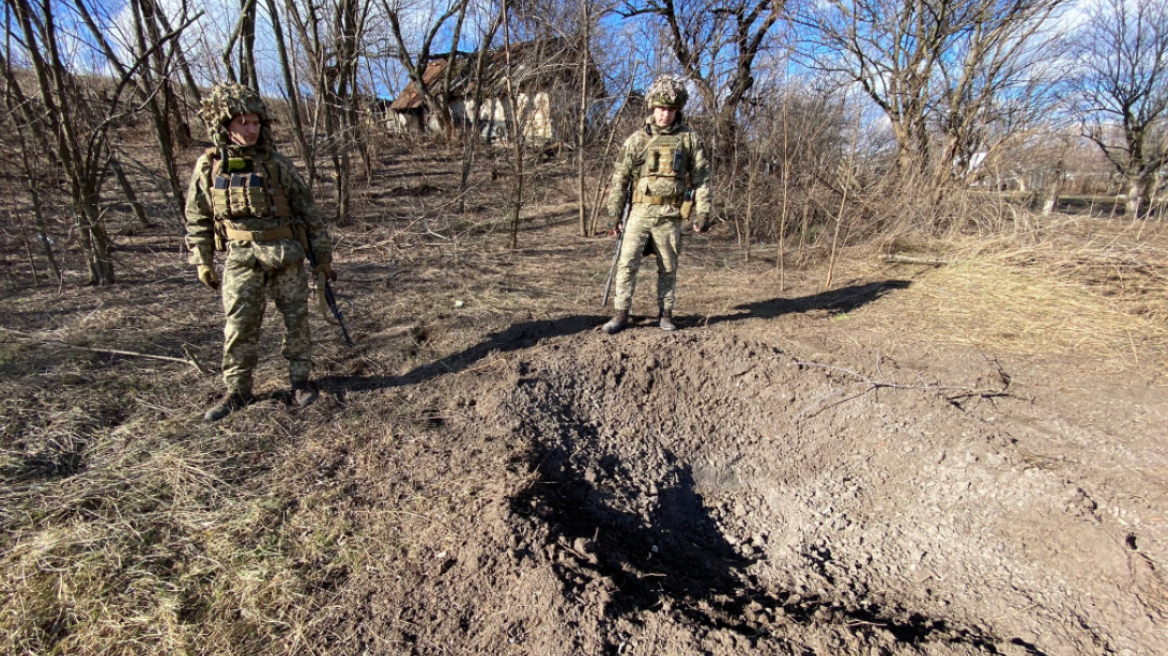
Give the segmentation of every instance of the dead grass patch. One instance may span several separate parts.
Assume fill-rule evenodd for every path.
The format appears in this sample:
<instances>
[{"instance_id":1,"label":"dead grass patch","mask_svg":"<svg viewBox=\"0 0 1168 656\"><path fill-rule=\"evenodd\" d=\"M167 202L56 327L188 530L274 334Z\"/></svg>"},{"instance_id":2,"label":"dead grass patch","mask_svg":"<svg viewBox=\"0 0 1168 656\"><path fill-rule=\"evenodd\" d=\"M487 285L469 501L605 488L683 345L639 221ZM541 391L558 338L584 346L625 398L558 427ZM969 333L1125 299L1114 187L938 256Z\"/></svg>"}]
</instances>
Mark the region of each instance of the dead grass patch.
<instances>
[{"instance_id":1,"label":"dead grass patch","mask_svg":"<svg viewBox=\"0 0 1168 656\"><path fill-rule=\"evenodd\" d=\"M1168 233L1162 226L1070 219L1052 222L1039 229L984 239L961 239L914 244L914 253L926 253L950 263L943 266L903 265L913 272L914 285L894 303L870 311L884 314L887 325L927 335L939 340L1036 355L1086 356L1111 361L1115 368L1165 366L1165 345L1168 333Z\"/></svg>"}]
</instances>

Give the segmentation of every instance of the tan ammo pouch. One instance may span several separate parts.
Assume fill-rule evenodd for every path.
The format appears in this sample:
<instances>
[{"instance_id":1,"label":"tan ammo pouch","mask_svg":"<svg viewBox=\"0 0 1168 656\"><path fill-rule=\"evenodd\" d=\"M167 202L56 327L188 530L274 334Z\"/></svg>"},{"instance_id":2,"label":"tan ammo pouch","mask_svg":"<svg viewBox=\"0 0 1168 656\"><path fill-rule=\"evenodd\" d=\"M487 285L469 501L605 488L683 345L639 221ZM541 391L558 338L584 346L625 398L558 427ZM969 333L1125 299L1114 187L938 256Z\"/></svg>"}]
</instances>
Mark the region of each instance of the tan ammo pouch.
<instances>
[{"instance_id":1,"label":"tan ammo pouch","mask_svg":"<svg viewBox=\"0 0 1168 656\"><path fill-rule=\"evenodd\" d=\"M637 203L651 205L665 205L676 206L682 197L674 195L668 196L654 196L646 194L638 189L634 189L632 196L632 202Z\"/></svg>"},{"instance_id":2,"label":"tan ammo pouch","mask_svg":"<svg viewBox=\"0 0 1168 656\"><path fill-rule=\"evenodd\" d=\"M213 176L210 194L214 215L218 218L270 217L285 218L293 215L284 186L278 175L279 167L269 166L269 161L237 160L244 172L219 173ZM257 165L261 172L255 172Z\"/></svg>"},{"instance_id":3,"label":"tan ammo pouch","mask_svg":"<svg viewBox=\"0 0 1168 656\"><path fill-rule=\"evenodd\" d=\"M265 242L283 238L292 239L296 238L293 229L289 226L283 226L263 231L258 231L240 230L224 225L224 231L227 239L237 241L246 241Z\"/></svg>"},{"instance_id":4,"label":"tan ammo pouch","mask_svg":"<svg viewBox=\"0 0 1168 656\"><path fill-rule=\"evenodd\" d=\"M686 200L681 204L680 211L680 215L683 220L688 220L692 213L694 202L691 200Z\"/></svg>"}]
</instances>

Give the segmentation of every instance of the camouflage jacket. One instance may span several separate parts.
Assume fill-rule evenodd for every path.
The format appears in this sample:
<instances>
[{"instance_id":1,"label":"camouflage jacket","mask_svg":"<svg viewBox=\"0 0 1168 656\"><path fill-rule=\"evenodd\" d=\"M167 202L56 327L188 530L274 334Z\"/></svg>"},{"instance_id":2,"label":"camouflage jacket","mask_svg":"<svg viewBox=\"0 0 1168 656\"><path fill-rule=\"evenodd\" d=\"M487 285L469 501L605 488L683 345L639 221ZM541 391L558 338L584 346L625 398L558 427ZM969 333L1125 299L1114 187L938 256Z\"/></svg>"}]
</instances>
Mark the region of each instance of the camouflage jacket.
<instances>
[{"instance_id":1,"label":"camouflage jacket","mask_svg":"<svg viewBox=\"0 0 1168 656\"><path fill-rule=\"evenodd\" d=\"M680 216L681 197L688 191L693 191L694 215L707 216L710 211L710 175L709 162L701 138L685 124L679 112L676 122L666 128L657 127L650 116L646 121L646 125L626 139L616 160L607 207L610 216L617 217L621 215L629 189L644 195L678 199L672 203L646 205L642 210L644 215L671 218Z\"/></svg>"},{"instance_id":2,"label":"camouflage jacket","mask_svg":"<svg viewBox=\"0 0 1168 656\"><path fill-rule=\"evenodd\" d=\"M239 230L267 230L286 225L302 225L306 230L308 242L319 265L332 262L332 244L326 225L313 199L312 193L290 159L274 150L262 146L243 149L233 146L229 154L265 162L265 168L279 178L291 212L290 218L277 216L233 218L227 224ZM209 265L213 262L215 223L211 194L220 159L217 154L209 151L199 158L195 165L188 190L185 209L186 225L186 244L191 253L190 264ZM290 262L301 249L298 243L270 244L291 255L282 257ZM255 242L248 245L259 248L267 248L262 244ZM274 242L286 242L291 240L278 239ZM236 245L242 242L228 242Z\"/></svg>"}]
</instances>

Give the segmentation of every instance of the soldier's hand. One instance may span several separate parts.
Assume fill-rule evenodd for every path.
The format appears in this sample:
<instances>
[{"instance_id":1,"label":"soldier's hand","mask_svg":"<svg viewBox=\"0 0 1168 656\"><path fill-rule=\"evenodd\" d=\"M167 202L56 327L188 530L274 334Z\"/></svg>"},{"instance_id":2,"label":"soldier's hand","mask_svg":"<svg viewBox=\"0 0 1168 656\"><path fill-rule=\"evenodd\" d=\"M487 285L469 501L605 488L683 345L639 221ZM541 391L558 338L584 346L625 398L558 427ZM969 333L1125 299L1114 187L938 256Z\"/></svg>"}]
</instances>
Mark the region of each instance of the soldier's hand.
<instances>
[{"instance_id":1,"label":"soldier's hand","mask_svg":"<svg viewBox=\"0 0 1168 656\"><path fill-rule=\"evenodd\" d=\"M204 284L212 289L219 289L220 285L220 279L214 267L207 265L198 265L197 270L198 279Z\"/></svg>"},{"instance_id":2,"label":"soldier's hand","mask_svg":"<svg viewBox=\"0 0 1168 656\"><path fill-rule=\"evenodd\" d=\"M707 215L698 217L699 221L693 224L693 230L698 233L703 234L707 233L712 225Z\"/></svg>"},{"instance_id":3,"label":"soldier's hand","mask_svg":"<svg viewBox=\"0 0 1168 656\"><path fill-rule=\"evenodd\" d=\"M313 268L312 273L314 277L322 273L324 274L327 280L336 282L337 276L331 266L331 263L322 263Z\"/></svg>"}]
</instances>

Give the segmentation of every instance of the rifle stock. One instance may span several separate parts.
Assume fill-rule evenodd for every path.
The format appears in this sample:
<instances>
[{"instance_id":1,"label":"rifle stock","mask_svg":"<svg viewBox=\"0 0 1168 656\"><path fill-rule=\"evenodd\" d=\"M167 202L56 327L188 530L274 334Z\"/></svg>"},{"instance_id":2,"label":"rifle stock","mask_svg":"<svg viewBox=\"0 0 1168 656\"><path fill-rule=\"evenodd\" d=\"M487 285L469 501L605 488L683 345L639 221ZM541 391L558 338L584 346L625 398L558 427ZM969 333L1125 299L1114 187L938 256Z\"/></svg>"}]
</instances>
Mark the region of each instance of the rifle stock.
<instances>
[{"instance_id":1,"label":"rifle stock","mask_svg":"<svg viewBox=\"0 0 1168 656\"><path fill-rule=\"evenodd\" d=\"M327 278L322 273L317 277L318 288L318 292L323 298L332 314L335 319L330 321L328 314L324 313L322 308L322 313L326 321L339 327L348 346L353 347L354 343L349 334L343 320L343 315L339 308L334 294ZM317 265L316 258L310 247L305 249L311 268L315 269Z\"/></svg>"}]
</instances>

